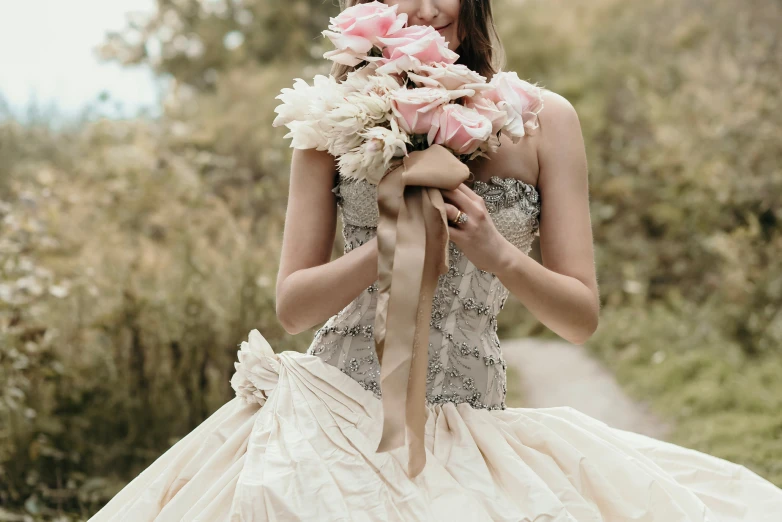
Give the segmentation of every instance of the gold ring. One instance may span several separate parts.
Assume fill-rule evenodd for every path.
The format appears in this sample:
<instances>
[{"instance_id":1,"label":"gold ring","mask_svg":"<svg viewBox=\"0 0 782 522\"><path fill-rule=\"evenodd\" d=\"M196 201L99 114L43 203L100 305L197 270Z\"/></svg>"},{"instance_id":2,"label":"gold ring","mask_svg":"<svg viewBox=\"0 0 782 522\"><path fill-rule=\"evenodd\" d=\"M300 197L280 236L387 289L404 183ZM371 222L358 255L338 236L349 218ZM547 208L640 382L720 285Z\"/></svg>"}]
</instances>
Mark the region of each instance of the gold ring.
<instances>
[{"instance_id":1,"label":"gold ring","mask_svg":"<svg viewBox=\"0 0 782 522\"><path fill-rule=\"evenodd\" d=\"M458 212L457 217L450 223L458 225L466 222L468 217L466 213L465 213L460 210L458 210Z\"/></svg>"}]
</instances>

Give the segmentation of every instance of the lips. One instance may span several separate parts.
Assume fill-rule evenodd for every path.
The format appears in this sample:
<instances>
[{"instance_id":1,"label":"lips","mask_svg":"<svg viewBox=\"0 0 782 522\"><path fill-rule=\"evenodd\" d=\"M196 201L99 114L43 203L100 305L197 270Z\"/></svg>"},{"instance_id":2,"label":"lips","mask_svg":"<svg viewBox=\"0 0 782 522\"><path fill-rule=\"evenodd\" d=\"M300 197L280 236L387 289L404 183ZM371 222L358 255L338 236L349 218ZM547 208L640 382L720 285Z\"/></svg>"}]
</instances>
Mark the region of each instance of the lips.
<instances>
[{"instance_id":1,"label":"lips","mask_svg":"<svg viewBox=\"0 0 782 522\"><path fill-rule=\"evenodd\" d=\"M450 26L450 24L445 25L447 26L443 26L439 28L435 28L438 32L441 31Z\"/></svg>"}]
</instances>

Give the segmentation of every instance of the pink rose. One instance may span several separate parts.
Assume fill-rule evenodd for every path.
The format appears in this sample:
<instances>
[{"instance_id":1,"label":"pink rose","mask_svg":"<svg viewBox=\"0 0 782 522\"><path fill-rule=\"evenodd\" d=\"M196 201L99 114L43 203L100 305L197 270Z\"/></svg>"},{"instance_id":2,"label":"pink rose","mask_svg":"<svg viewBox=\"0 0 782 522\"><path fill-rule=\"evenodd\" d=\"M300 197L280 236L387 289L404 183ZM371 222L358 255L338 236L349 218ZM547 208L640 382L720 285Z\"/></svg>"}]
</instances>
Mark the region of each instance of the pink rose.
<instances>
[{"instance_id":1,"label":"pink rose","mask_svg":"<svg viewBox=\"0 0 782 522\"><path fill-rule=\"evenodd\" d=\"M434 120L428 136L429 144L438 144L448 147L458 154L470 154L487 141L491 135L492 129L492 122L473 109L456 104L447 104L440 109L439 118Z\"/></svg>"},{"instance_id":2,"label":"pink rose","mask_svg":"<svg viewBox=\"0 0 782 522\"><path fill-rule=\"evenodd\" d=\"M492 134L496 135L505 125L508 120L507 112L498 108L496 104L492 100L481 95L477 95L472 97L466 98L464 105L465 107L474 109L477 112L488 119L491 123L492 127Z\"/></svg>"},{"instance_id":3,"label":"pink rose","mask_svg":"<svg viewBox=\"0 0 782 522\"><path fill-rule=\"evenodd\" d=\"M541 88L519 78L516 72L501 72L495 74L489 84L494 88L481 93L484 97L494 102L499 109L507 113L508 119L502 131L516 143L526 134L525 130L532 130L538 128L538 114L543 107L542 93Z\"/></svg>"},{"instance_id":4,"label":"pink rose","mask_svg":"<svg viewBox=\"0 0 782 522\"><path fill-rule=\"evenodd\" d=\"M403 88L392 92L390 96L392 111L400 128L408 134L427 134L432 126L432 121L439 113L438 108L450 102L452 97L449 92L442 89L424 88L407 89Z\"/></svg>"},{"instance_id":5,"label":"pink rose","mask_svg":"<svg viewBox=\"0 0 782 522\"><path fill-rule=\"evenodd\" d=\"M408 72L408 77L419 86L434 87L440 87L451 90L460 89L472 89L478 91L493 89L490 85L486 83L486 78L462 64L448 63L434 63L430 65L423 65L414 72Z\"/></svg>"},{"instance_id":6,"label":"pink rose","mask_svg":"<svg viewBox=\"0 0 782 522\"><path fill-rule=\"evenodd\" d=\"M431 26L421 26L413 25L401 29L385 37L378 38L383 50L383 57L378 60L380 66L377 70L378 74L388 74L411 70L416 70L423 65L430 65L436 63L453 63L457 60L459 55L449 49L443 36Z\"/></svg>"},{"instance_id":7,"label":"pink rose","mask_svg":"<svg viewBox=\"0 0 782 522\"><path fill-rule=\"evenodd\" d=\"M330 39L337 49L324 53L323 57L341 64L355 66L365 59L374 46L379 44L378 39L393 33L403 28L407 22L407 13L397 14L398 5L389 6L377 1L369 3L355 5L343 11L335 18L330 18L329 30L325 30L321 33Z\"/></svg>"}]
</instances>

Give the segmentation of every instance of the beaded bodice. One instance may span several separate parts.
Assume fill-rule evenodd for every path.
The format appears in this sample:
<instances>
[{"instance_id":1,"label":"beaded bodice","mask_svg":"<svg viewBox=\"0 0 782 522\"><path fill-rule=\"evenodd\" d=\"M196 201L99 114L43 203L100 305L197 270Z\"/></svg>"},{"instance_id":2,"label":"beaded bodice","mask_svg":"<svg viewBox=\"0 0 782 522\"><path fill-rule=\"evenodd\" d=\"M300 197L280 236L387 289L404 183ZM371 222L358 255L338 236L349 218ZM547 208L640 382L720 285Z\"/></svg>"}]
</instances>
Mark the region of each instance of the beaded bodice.
<instances>
[{"instance_id":1,"label":"beaded bodice","mask_svg":"<svg viewBox=\"0 0 782 522\"><path fill-rule=\"evenodd\" d=\"M427 403L467 402L476 408L505 409L506 367L497 335L497 316L504 305L509 293L494 274L476 268L453 242L449 242L449 271L439 277L433 300L430 327L427 381ZM316 333L307 353L321 357L324 361L335 366L380 398L380 367L374 346L373 331L377 294L377 282L365 290L340 312L330 318ZM483 197L496 228L510 242L525 254L529 253L534 237L539 234L540 197L534 186L512 178L491 177L489 182L476 181L473 186L475 193ZM342 212L345 253L373 238L379 219L376 186L367 181L340 178L334 192Z\"/></svg>"}]
</instances>

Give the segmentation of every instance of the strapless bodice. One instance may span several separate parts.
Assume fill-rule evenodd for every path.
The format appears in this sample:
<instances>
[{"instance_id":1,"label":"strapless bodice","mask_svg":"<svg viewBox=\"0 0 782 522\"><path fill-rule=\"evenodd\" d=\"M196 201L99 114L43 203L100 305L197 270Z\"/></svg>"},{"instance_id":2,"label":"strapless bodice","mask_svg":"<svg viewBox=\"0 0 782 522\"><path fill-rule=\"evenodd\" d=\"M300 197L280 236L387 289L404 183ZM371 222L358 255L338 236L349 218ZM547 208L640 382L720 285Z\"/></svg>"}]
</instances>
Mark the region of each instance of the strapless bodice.
<instances>
[{"instance_id":1,"label":"strapless bodice","mask_svg":"<svg viewBox=\"0 0 782 522\"><path fill-rule=\"evenodd\" d=\"M474 408L505 409L506 367L497 336L497 317L508 296L508 291L493 273L477 269L453 242L449 242L449 271L439 277L433 300L430 327L427 382L427 402L431 404L445 402L469 402ZM307 353L316 355L344 372L380 398L381 394L379 387L380 367L375 351L373 335L377 286L375 282L340 312L330 318L316 333ZM523 253L528 254L535 236L539 234L540 197L535 187L514 178L491 177L488 182L476 181L473 186L474 192L484 198L490 215L498 231ZM341 210L346 253L372 239L375 235L379 217L376 186L367 181L340 178L334 192Z\"/></svg>"}]
</instances>

